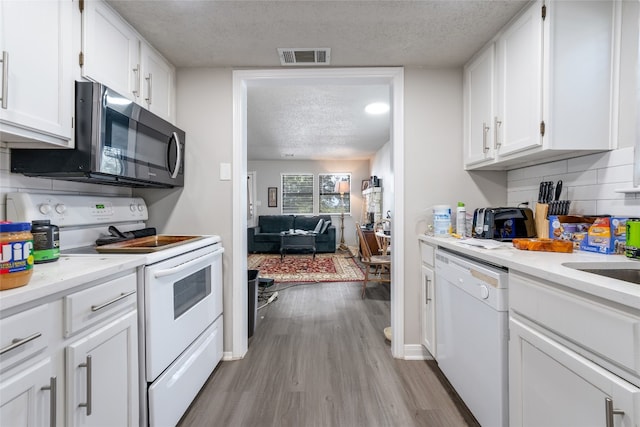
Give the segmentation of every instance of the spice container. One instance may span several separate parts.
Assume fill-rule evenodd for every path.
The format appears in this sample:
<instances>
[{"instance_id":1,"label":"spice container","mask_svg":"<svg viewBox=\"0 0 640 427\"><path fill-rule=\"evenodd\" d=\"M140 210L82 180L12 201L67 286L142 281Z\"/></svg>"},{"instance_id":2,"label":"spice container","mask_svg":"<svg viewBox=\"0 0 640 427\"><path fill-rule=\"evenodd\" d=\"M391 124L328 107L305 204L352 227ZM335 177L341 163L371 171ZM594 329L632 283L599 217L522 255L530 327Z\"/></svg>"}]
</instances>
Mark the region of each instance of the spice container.
<instances>
[{"instance_id":1,"label":"spice container","mask_svg":"<svg viewBox=\"0 0 640 427\"><path fill-rule=\"evenodd\" d=\"M33 255L33 237L30 231L31 227L31 223L12 223L6 222L0 224L0 290L10 289L26 285L29 281L33 273L34 258Z\"/></svg>"},{"instance_id":2,"label":"spice container","mask_svg":"<svg viewBox=\"0 0 640 427\"><path fill-rule=\"evenodd\" d=\"M60 253L59 234L59 227L55 225L50 224L50 220L36 220L32 222L31 232L33 236L34 252L34 260L35 264L47 263L57 261L59 258Z\"/></svg>"}]
</instances>

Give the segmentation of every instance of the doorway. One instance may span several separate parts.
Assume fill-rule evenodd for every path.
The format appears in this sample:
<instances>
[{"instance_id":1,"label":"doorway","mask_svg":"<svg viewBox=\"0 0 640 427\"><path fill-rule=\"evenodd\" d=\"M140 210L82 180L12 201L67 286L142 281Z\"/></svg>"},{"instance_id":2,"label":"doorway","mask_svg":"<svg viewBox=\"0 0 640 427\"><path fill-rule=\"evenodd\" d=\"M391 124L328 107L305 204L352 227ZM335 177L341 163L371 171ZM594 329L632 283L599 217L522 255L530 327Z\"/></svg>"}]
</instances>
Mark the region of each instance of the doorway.
<instances>
[{"instance_id":1,"label":"doorway","mask_svg":"<svg viewBox=\"0 0 640 427\"><path fill-rule=\"evenodd\" d=\"M301 85L334 84L389 84L392 104L391 111L392 170L397 172L394 177L392 190L395 208L393 225L394 247L392 261L396 267L392 269L391 304L391 324L394 338L391 344L392 355L396 358L404 358L404 267L402 263L404 256L404 178L402 174L404 161L403 112L404 76L403 67L386 68L263 70L241 70L233 72L233 214L236 219L233 226L233 275L232 316L233 320L231 358L242 358L248 349L247 328L247 213L248 208L247 181L247 87L263 85L275 85L294 82Z\"/></svg>"}]
</instances>

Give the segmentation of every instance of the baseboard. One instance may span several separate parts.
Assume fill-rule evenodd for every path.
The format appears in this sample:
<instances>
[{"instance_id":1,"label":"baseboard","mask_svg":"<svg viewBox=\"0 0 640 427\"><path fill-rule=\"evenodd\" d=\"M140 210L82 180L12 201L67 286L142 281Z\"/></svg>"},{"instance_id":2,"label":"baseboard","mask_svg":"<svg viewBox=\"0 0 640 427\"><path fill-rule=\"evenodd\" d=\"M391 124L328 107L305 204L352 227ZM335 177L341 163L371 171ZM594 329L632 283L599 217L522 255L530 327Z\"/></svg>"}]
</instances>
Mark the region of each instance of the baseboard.
<instances>
[{"instance_id":1,"label":"baseboard","mask_svg":"<svg viewBox=\"0 0 640 427\"><path fill-rule=\"evenodd\" d=\"M222 362L223 361L229 361L240 360L244 358L244 355L240 357L235 357L231 351L225 351L227 352L223 352Z\"/></svg>"},{"instance_id":2,"label":"baseboard","mask_svg":"<svg viewBox=\"0 0 640 427\"><path fill-rule=\"evenodd\" d=\"M408 344L404 346L404 360L432 360L433 356L420 344Z\"/></svg>"}]
</instances>

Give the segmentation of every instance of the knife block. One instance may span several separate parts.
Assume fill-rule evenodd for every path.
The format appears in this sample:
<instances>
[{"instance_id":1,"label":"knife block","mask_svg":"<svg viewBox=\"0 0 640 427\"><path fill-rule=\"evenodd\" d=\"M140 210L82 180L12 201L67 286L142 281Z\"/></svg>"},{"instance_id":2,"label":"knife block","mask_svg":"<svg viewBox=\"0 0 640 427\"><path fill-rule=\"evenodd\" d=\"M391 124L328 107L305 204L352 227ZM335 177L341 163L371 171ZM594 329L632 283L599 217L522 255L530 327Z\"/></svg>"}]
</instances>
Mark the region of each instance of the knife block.
<instances>
[{"instance_id":1,"label":"knife block","mask_svg":"<svg viewBox=\"0 0 640 427\"><path fill-rule=\"evenodd\" d=\"M549 222L547 217L549 205L544 203L537 203L535 210L535 219L536 231L538 238L549 238Z\"/></svg>"}]
</instances>

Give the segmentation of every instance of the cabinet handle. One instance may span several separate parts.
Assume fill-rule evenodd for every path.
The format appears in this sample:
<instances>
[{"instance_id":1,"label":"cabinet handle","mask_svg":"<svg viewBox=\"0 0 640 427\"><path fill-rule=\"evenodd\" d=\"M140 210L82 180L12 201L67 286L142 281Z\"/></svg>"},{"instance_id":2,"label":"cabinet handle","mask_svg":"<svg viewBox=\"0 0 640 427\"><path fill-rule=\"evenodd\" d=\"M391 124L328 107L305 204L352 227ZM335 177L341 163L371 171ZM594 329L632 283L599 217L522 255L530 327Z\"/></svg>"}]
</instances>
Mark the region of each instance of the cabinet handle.
<instances>
[{"instance_id":1,"label":"cabinet handle","mask_svg":"<svg viewBox=\"0 0 640 427\"><path fill-rule=\"evenodd\" d=\"M136 293L136 291L135 290L127 293L122 293L117 297L105 303L98 305L93 305L92 304L91 309L93 312L98 311L110 305L131 295Z\"/></svg>"},{"instance_id":2,"label":"cabinet handle","mask_svg":"<svg viewBox=\"0 0 640 427\"><path fill-rule=\"evenodd\" d=\"M498 120L498 116L494 117L494 149L498 149L501 145L501 144L498 137L499 131L500 127L501 129L502 121Z\"/></svg>"},{"instance_id":3,"label":"cabinet handle","mask_svg":"<svg viewBox=\"0 0 640 427\"><path fill-rule=\"evenodd\" d=\"M8 85L8 52L3 50L2 55L2 79L1 102L1 109L7 109Z\"/></svg>"},{"instance_id":4,"label":"cabinet handle","mask_svg":"<svg viewBox=\"0 0 640 427\"><path fill-rule=\"evenodd\" d=\"M86 403L79 403L78 407L86 407L86 415L90 416L92 412L92 395L91 391L92 387L92 358L89 354L86 358L86 362L78 365L80 367L85 367L87 371L86 372Z\"/></svg>"},{"instance_id":5,"label":"cabinet handle","mask_svg":"<svg viewBox=\"0 0 640 427\"><path fill-rule=\"evenodd\" d=\"M426 287L425 292L426 296L426 300L425 303L427 304L433 299L429 297L429 286L431 282L431 279L427 279Z\"/></svg>"},{"instance_id":6,"label":"cabinet handle","mask_svg":"<svg viewBox=\"0 0 640 427\"><path fill-rule=\"evenodd\" d=\"M40 337L41 337L41 333L36 333L32 335L25 338L16 338L12 340L12 344L1 349L0 351L0 355L4 354L14 349L23 345Z\"/></svg>"},{"instance_id":7,"label":"cabinet handle","mask_svg":"<svg viewBox=\"0 0 640 427\"><path fill-rule=\"evenodd\" d=\"M490 128L487 126L485 122L483 122L483 153L487 153L489 150L489 148L487 144L487 134Z\"/></svg>"},{"instance_id":8,"label":"cabinet handle","mask_svg":"<svg viewBox=\"0 0 640 427\"><path fill-rule=\"evenodd\" d=\"M133 72L135 75L135 89L133 90L133 94L137 97L141 96L140 95L140 77L139 73L140 71L140 67L138 63L134 69L133 67Z\"/></svg>"},{"instance_id":9,"label":"cabinet handle","mask_svg":"<svg viewBox=\"0 0 640 427\"><path fill-rule=\"evenodd\" d=\"M606 423L606 427L614 427L614 415L624 415L624 411L618 409L614 409L613 404L613 400L607 397L605 400Z\"/></svg>"},{"instance_id":10,"label":"cabinet handle","mask_svg":"<svg viewBox=\"0 0 640 427\"><path fill-rule=\"evenodd\" d=\"M57 377L50 377L50 385L41 387L41 390L50 390L50 426L55 427L57 414L56 410L57 400Z\"/></svg>"},{"instance_id":11,"label":"cabinet handle","mask_svg":"<svg viewBox=\"0 0 640 427\"><path fill-rule=\"evenodd\" d=\"M152 75L150 72L146 78L147 82L147 92L148 96L145 99L149 105L152 104Z\"/></svg>"}]
</instances>

